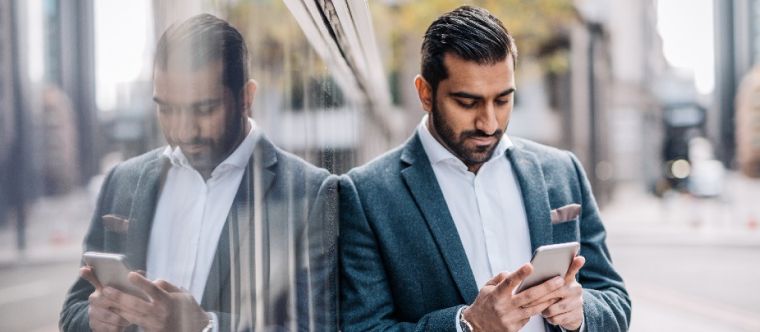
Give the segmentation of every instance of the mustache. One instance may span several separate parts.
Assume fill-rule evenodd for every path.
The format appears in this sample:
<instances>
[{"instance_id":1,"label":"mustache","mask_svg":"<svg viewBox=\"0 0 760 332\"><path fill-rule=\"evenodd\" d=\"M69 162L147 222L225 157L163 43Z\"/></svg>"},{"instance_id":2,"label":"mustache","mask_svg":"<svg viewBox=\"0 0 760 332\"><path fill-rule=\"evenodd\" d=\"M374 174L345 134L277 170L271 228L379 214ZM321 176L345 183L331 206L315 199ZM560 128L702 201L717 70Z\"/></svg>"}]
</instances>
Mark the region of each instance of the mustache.
<instances>
[{"instance_id":1,"label":"mustache","mask_svg":"<svg viewBox=\"0 0 760 332\"><path fill-rule=\"evenodd\" d=\"M499 129L498 129L492 134L488 134L481 130L473 130L465 131L460 134L461 138L488 138L493 137L498 139L499 138L503 135L503 130Z\"/></svg>"},{"instance_id":2,"label":"mustache","mask_svg":"<svg viewBox=\"0 0 760 332\"><path fill-rule=\"evenodd\" d=\"M197 138L187 141L178 141L177 140L176 145L209 145L213 143L211 139Z\"/></svg>"}]
</instances>

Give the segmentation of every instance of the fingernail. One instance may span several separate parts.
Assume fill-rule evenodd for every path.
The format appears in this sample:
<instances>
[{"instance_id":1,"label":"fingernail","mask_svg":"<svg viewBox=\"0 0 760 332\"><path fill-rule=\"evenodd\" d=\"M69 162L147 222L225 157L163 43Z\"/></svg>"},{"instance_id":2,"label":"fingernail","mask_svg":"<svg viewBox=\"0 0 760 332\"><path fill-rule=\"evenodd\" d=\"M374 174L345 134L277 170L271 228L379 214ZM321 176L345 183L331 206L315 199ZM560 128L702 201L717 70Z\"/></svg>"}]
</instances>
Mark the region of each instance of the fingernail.
<instances>
[{"instance_id":1,"label":"fingernail","mask_svg":"<svg viewBox=\"0 0 760 332\"><path fill-rule=\"evenodd\" d=\"M559 277L555 277L553 281L553 284L556 286L561 286L564 282L564 280L563 279Z\"/></svg>"}]
</instances>

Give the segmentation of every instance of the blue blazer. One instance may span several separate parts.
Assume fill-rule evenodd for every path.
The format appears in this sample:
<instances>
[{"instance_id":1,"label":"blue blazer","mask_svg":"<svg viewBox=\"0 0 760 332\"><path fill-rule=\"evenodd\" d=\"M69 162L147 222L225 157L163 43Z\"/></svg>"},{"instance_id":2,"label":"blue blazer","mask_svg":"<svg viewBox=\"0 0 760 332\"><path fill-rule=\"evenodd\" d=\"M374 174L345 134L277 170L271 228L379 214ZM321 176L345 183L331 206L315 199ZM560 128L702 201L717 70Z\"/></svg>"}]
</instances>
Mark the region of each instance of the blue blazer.
<instances>
[{"instance_id":1,"label":"blue blazer","mask_svg":"<svg viewBox=\"0 0 760 332\"><path fill-rule=\"evenodd\" d=\"M340 264L341 282L340 317L343 331L456 331L455 314L460 307L473 302L479 291L459 236L429 161L418 136L414 135L402 146L343 176L340 182ZM577 241L581 243L580 255L586 256L586 263L577 277L583 288L585 322L587 331L626 331L630 323L631 303L620 275L614 270L605 241L605 232L588 180L578 160L570 153L525 140L513 138L514 145L504 156L510 160L520 185L527 214L532 248L547 244ZM550 224L550 210L573 203L581 204L582 210L578 219L555 225ZM549 329L560 331L556 326Z\"/></svg>"},{"instance_id":2,"label":"blue blazer","mask_svg":"<svg viewBox=\"0 0 760 332\"><path fill-rule=\"evenodd\" d=\"M288 330L295 323L298 330L336 330L337 320L337 178L278 148L262 134L250 159L221 234L200 305L204 310L216 312L221 331L237 330L238 317L245 315L255 316L255 312L241 312L241 277L241 259L253 259L254 253L244 248L253 248L254 214L257 209L261 212L263 247L262 259L264 294L250 294L263 299L263 317L254 318L263 321L269 331ZM112 169L104 181L90 227L84 242L84 250L124 253L131 268L144 270L146 266L148 243L157 203L169 163L162 155L160 148L121 163ZM78 278L65 298L59 324L62 331L90 331L88 313L88 296L95 290L86 280ZM112 227L100 218L107 214L129 215L129 222L123 227ZM259 193L263 196L259 201L254 195Z\"/></svg>"}]
</instances>

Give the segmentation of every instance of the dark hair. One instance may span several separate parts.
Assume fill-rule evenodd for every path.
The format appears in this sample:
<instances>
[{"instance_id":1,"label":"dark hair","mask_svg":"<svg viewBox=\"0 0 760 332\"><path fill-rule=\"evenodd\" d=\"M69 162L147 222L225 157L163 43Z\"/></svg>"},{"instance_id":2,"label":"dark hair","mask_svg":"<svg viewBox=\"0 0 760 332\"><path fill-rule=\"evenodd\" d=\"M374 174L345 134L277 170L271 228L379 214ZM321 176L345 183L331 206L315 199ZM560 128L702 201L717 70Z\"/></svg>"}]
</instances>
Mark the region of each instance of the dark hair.
<instances>
[{"instance_id":1,"label":"dark hair","mask_svg":"<svg viewBox=\"0 0 760 332\"><path fill-rule=\"evenodd\" d=\"M439 82L447 78L448 73L444 64L444 57L446 53L451 53L467 61L474 61L480 64L492 64L503 60L511 53L513 64L517 57L517 49L513 39L500 20L481 7L462 6L452 11L444 14L435 20L428 28L425 34L421 50L421 75L432 87L434 93L437 89Z\"/></svg>"},{"instance_id":2,"label":"dark hair","mask_svg":"<svg viewBox=\"0 0 760 332\"><path fill-rule=\"evenodd\" d=\"M170 57L172 66L186 66L182 69L195 70L214 61L221 59L223 68L222 83L232 91L236 99L240 98L242 90L249 78L248 65L248 52L245 41L238 30L225 21L209 14L199 14L177 24L173 24L163 33L158 42L154 60L154 66L165 71L169 65Z\"/></svg>"}]
</instances>

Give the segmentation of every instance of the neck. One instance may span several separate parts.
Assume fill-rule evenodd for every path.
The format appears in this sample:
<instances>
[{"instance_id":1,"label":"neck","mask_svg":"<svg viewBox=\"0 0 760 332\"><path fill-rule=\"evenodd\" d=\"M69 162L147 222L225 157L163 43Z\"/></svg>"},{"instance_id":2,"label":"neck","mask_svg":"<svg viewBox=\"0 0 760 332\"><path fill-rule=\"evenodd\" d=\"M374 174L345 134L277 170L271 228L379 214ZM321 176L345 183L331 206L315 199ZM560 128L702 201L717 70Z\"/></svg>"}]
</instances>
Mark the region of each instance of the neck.
<instances>
[{"instance_id":1,"label":"neck","mask_svg":"<svg viewBox=\"0 0 760 332\"><path fill-rule=\"evenodd\" d=\"M210 178L213 171L218 165L232 154L240 145L247 136L251 129L251 124L247 118L243 118L243 124L242 129L233 142L230 148L224 155L219 158L219 161L209 168L200 169L196 169L206 182Z\"/></svg>"},{"instance_id":2,"label":"neck","mask_svg":"<svg viewBox=\"0 0 760 332\"><path fill-rule=\"evenodd\" d=\"M450 148L437 132L433 123L432 116L428 115L428 120L426 124L428 130L437 142L438 142L448 151L455 156L466 165L469 171L475 174L477 174L478 171L483 164L484 163L472 163L460 157L454 150Z\"/></svg>"}]
</instances>

